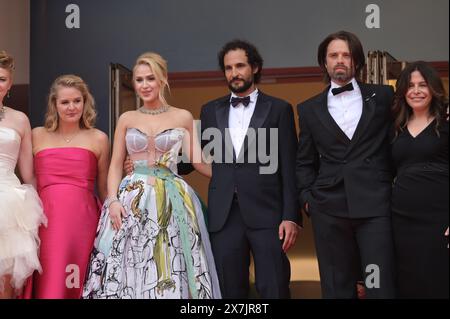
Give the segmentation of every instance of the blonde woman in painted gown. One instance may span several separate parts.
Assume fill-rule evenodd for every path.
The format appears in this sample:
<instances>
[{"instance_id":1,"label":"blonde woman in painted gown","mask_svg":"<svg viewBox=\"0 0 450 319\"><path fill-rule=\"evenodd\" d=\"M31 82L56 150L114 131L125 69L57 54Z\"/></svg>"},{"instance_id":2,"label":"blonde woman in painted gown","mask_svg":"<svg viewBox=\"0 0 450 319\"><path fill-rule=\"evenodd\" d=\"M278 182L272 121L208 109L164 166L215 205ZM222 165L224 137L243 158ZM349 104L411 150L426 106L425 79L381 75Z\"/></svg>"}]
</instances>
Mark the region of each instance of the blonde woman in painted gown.
<instances>
[{"instance_id":1,"label":"blonde woman in painted gown","mask_svg":"<svg viewBox=\"0 0 450 319\"><path fill-rule=\"evenodd\" d=\"M139 57L133 70L133 79L135 91L143 101L143 106L137 110L124 113L120 118L115 132L113 152L108 178L108 198L104 204L90 261L88 274L83 293L83 298L176 299L208 299L221 297L215 266L200 201L193 190L177 173L178 154L182 148L192 161L195 168L204 175L211 176L211 167L201 160L201 150L195 134L191 112L168 105L164 97L164 91L168 86L166 61L156 53L145 53ZM134 173L122 179L123 162L128 153L134 165Z\"/></svg>"}]
</instances>

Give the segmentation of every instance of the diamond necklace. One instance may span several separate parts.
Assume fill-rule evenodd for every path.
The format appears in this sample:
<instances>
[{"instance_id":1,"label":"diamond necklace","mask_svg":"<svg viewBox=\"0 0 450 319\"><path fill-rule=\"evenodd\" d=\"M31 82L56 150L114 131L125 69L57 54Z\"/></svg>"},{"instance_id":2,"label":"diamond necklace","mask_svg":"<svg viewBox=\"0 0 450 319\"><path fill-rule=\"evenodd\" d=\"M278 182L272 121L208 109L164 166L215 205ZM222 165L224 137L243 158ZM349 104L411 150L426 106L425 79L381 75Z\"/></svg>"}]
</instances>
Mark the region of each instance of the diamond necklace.
<instances>
[{"instance_id":1,"label":"diamond necklace","mask_svg":"<svg viewBox=\"0 0 450 319\"><path fill-rule=\"evenodd\" d=\"M146 108L143 106L138 109L139 112L146 114L153 115L157 115L165 112L168 111L169 107L168 105L164 105L159 108L155 109L150 109Z\"/></svg>"}]
</instances>

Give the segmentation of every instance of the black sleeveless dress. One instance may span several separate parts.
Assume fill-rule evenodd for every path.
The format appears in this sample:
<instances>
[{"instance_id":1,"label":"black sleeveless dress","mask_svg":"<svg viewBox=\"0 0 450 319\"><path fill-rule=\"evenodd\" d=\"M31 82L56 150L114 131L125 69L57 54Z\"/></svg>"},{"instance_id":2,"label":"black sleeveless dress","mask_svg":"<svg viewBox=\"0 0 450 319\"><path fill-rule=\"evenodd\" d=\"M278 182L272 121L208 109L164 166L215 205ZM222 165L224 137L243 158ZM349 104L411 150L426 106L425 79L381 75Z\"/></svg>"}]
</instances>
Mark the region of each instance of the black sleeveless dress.
<instances>
[{"instance_id":1,"label":"black sleeveless dress","mask_svg":"<svg viewBox=\"0 0 450 319\"><path fill-rule=\"evenodd\" d=\"M392 200L392 208L393 230L396 252L396 258L398 281L398 297L403 298L449 298L449 261L448 238L443 235L449 224L449 154L448 150L449 142L449 122L444 122L439 125L439 135L435 131L436 119L414 138L406 128L395 140L392 146L392 155L397 172L393 187Z\"/></svg>"}]
</instances>

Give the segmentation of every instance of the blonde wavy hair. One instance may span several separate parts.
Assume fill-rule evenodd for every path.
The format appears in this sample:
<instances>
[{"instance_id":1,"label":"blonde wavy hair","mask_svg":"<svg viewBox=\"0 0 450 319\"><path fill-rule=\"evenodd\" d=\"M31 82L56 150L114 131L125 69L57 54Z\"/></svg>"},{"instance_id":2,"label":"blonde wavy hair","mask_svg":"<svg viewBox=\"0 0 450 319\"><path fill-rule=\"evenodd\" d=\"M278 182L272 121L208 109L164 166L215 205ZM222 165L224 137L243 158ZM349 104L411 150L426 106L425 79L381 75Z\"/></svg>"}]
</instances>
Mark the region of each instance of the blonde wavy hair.
<instances>
[{"instance_id":1,"label":"blonde wavy hair","mask_svg":"<svg viewBox=\"0 0 450 319\"><path fill-rule=\"evenodd\" d=\"M135 79L134 74L137 67L141 65L146 65L150 67L160 85L159 98L163 105L168 105L166 98L166 94L170 93L170 89L168 81L168 72L167 61L163 57L156 53L152 52L146 52L139 56L136 61L135 65L133 69L133 83Z\"/></svg>"},{"instance_id":2,"label":"blonde wavy hair","mask_svg":"<svg viewBox=\"0 0 450 319\"><path fill-rule=\"evenodd\" d=\"M0 53L0 67L7 70L12 74L14 70L14 61L13 57L3 50L1 50Z\"/></svg>"},{"instance_id":3,"label":"blonde wavy hair","mask_svg":"<svg viewBox=\"0 0 450 319\"><path fill-rule=\"evenodd\" d=\"M74 88L81 92L83 99L84 106L83 109L83 113L79 124L81 129L90 129L95 127L95 125L97 114L95 107L95 101L89 90L87 84L79 77L75 75L61 75L53 83L50 89L50 92L48 97L47 110L45 118L45 127L48 131L52 132L56 131L59 125L59 118L56 105L56 103L59 88Z\"/></svg>"}]
</instances>

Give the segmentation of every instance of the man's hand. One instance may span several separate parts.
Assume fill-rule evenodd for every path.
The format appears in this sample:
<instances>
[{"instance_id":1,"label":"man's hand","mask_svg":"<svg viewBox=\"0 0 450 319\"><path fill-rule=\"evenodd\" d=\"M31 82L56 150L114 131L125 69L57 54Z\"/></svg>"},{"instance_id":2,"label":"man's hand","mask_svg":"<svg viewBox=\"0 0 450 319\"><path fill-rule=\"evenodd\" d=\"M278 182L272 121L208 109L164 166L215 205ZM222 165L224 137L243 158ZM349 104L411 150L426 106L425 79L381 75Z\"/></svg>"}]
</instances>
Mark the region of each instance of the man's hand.
<instances>
[{"instance_id":1,"label":"man's hand","mask_svg":"<svg viewBox=\"0 0 450 319\"><path fill-rule=\"evenodd\" d=\"M279 228L279 239L284 241L283 242L282 248L285 253L295 244L296 240L299 230L299 226L294 223L294 222L284 220L280 225Z\"/></svg>"},{"instance_id":2,"label":"man's hand","mask_svg":"<svg viewBox=\"0 0 450 319\"><path fill-rule=\"evenodd\" d=\"M134 166L133 161L132 162L130 158L127 154L127 156L124 162L124 170L127 175L132 175L134 170Z\"/></svg>"}]
</instances>

